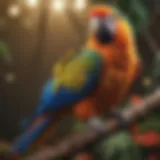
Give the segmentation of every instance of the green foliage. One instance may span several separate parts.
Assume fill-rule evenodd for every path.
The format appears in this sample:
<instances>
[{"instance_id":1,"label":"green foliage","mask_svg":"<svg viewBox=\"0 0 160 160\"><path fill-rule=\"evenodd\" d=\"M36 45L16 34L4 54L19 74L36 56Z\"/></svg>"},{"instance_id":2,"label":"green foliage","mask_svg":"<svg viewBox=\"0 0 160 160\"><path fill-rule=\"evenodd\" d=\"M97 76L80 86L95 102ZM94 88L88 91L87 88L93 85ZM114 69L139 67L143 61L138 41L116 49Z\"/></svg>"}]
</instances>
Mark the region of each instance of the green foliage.
<instances>
[{"instance_id":1,"label":"green foliage","mask_svg":"<svg viewBox=\"0 0 160 160\"><path fill-rule=\"evenodd\" d=\"M147 30L149 26L149 7L147 6L151 5L148 3L151 1L147 0L93 0L92 2L95 4L103 4L107 3L111 4L116 5L117 8L124 13L124 14L129 20L133 26L136 32L138 33Z\"/></svg>"},{"instance_id":2,"label":"green foliage","mask_svg":"<svg viewBox=\"0 0 160 160\"><path fill-rule=\"evenodd\" d=\"M12 62L12 58L10 54L9 53L8 46L4 43L0 41L0 59L1 57L3 61L8 65L10 65Z\"/></svg>"},{"instance_id":3,"label":"green foliage","mask_svg":"<svg viewBox=\"0 0 160 160\"><path fill-rule=\"evenodd\" d=\"M0 42L0 55L3 56L8 55L9 51L8 52L8 48L6 44L2 42Z\"/></svg>"},{"instance_id":4,"label":"green foliage","mask_svg":"<svg viewBox=\"0 0 160 160\"><path fill-rule=\"evenodd\" d=\"M148 28L149 26L149 12L147 7L146 6L147 1L141 0L106 0L106 2L114 4L128 17L132 24L136 32L140 32Z\"/></svg>"},{"instance_id":5,"label":"green foliage","mask_svg":"<svg viewBox=\"0 0 160 160\"><path fill-rule=\"evenodd\" d=\"M122 132L118 132L112 135L111 136L110 138L105 140L100 144L96 147L97 151L98 151L102 158L100 159L105 160L137 160L141 160L141 155L139 151L138 152L138 148L134 143L131 136L128 132L124 131L120 131Z\"/></svg>"},{"instance_id":6,"label":"green foliage","mask_svg":"<svg viewBox=\"0 0 160 160\"><path fill-rule=\"evenodd\" d=\"M147 117L147 120L146 118L138 122L137 126L138 128L139 133L142 134L140 133L144 134L150 132L148 131L153 131L153 130L157 132L158 133L160 133L160 122L159 124L160 120L160 115L158 110L157 112L150 114L151 115Z\"/></svg>"},{"instance_id":7,"label":"green foliage","mask_svg":"<svg viewBox=\"0 0 160 160\"><path fill-rule=\"evenodd\" d=\"M160 110L158 107L156 110L151 112L146 119L146 117L144 117L138 120L137 127L137 131L138 129L139 134L143 134L148 133L148 132L153 130L159 133L160 133ZM131 106L132 105L132 101L129 99L124 106L125 108L126 106L126 108ZM160 66L160 63L159 64Z\"/></svg>"},{"instance_id":8,"label":"green foliage","mask_svg":"<svg viewBox=\"0 0 160 160\"><path fill-rule=\"evenodd\" d=\"M131 135L126 131L123 131L112 134L110 137L103 138L105 139L90 148L92 153L93 153L95 160L136 160L141 160L141 155L138 149L138 148L133 141ZM77 121L76 118L72 127L72 132L82 131L82 130L86 128L86 124L81 121ZM62 158L61 160L67 160Z\"/></svg>"}]
</instances>

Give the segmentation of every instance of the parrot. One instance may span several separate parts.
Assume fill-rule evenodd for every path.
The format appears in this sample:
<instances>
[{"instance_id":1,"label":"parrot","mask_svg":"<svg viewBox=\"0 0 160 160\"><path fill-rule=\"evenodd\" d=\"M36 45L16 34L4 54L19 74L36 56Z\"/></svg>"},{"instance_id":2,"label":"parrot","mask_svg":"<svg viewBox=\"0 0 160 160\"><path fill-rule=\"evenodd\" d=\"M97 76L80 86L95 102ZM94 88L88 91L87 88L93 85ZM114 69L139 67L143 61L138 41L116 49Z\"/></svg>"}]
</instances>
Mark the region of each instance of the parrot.
<instances>
[{"instance_id":1,"label":"parrot","mask_svg":"<svg viewBox=\"0 0 160 160\"><path fill-rule=\"evenodd\" d=\"M119 13L117 9L111 5L105 4L107 5L96 5L90 9L88 19L88 37L83 47L78 54L68 55L61 58L53 67L53 76L47 81L42 90L42 94L40 98L39 104L23 129L23 133L14 141L9 153L15 157L23 156L27 152L46 141L49 135L53 136L52 130L55 130L56 122L63 118L68 114L72 114L84 120L89 120L107 111L109 111L115 108L123 101L138 73L139 67L141 63L139 58L132 27L128 21L123 15Z\"/></svg>"}]
</instances>

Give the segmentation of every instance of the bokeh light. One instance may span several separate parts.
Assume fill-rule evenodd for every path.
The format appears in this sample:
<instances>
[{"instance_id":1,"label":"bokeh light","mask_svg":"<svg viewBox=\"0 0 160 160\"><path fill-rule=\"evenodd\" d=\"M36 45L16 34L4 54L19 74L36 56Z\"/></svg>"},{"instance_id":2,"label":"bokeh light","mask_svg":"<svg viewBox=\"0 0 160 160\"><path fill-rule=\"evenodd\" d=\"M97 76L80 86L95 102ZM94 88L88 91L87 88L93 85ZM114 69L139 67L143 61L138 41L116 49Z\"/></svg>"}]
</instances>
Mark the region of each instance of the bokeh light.
<instances>
[{"instance_id":1,"label":"bokeh light","mask_svg":"<svg viewBox=\"0 0 160 160\"><path fill-rule=\"evenodd\" d=\"M25 1L26 5L27 5L32 8L37 6L38 5L38 1L40 0L27 0Z\"/></svg>"},{"instance_id":2,"label":"bokeh light","mask_svg":"<svg viewBox=\"0 0 160 160\"><path fill-rule=\"evenodd\" d=\"M85 0L75 0L74 5L75 10L77 10L81 11L86 8L87 4L87 1Z\"/></svg>"},{"instance_id":3,"label":"bokeh light","mask_svg":"<svg viewBox=\"0 0 160 160\"><path fill-rule=\"evenodd\" d=\"M15 82L16 78L16 77L15 73L11 72L7 73L5 75L5 81L10 84Z\"/></svg>"},{"instance_id":4,"label":"bokeh light","mask_svg":"<svg viewBox=\"0 0 160 160\"><path fill-rule=\"evenodd\" d=\"M52 6L53 10L54 10L58 12L63 12L65 10L66 6L66 5L64 0L53 0L53 2Z\"/></svg>"},{"instance_id":5,"label":"bokeh light","mask_svg":"<svg viewBox=\"0 0 160 160\"><path fill-rule=\"evenodd\" d=\"M20 14L21 11L18 5L14 4L15 5L11 5L8 9L8 15L12 18L17 18Z\"/></svg>"},{"instance_id":6,"label":"bokeh light","mask_svg":"<svg viewBox=\"0 0 160 160\"><path fill-rule=\"evenodd\" d=\"M144 77L142 81L142 84L147 87L151 85L152 84L152 80L151 77Z\"/></svg>"}]
</instances>

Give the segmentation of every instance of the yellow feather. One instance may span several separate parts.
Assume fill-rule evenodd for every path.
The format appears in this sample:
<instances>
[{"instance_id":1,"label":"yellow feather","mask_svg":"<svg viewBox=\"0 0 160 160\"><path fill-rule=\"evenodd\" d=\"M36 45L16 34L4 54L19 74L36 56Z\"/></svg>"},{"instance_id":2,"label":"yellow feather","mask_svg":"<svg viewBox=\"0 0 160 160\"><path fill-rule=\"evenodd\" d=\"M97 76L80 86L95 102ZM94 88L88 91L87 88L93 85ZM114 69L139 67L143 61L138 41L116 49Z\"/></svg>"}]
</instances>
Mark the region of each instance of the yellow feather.
<instances>
[{"instance_id":1,"label":"yellow feather","mask_svg":"<svg viewBox=\"0 0 160 160\"><path fill-rule=\"evenodd\" d=\"M64 75L65 69L67 65L71 60L74 54L74 51L73 50L69 50L65 56L55 64L52 70L53 76L55 80L54 88L53 89L54 91L58 91L59 89L63 84L65 80Z\"/></svg>"},{"instance_id":2,"label":"yellow feather","mask_svg":"<svg viewBox=\"0 0 160 160\"><path fill-rule=\"evenodd\" d=\"M68 88L72 90L78 90L82 88L85 84L87 80L88 76L87 75L88 71L92 69L94 65L94 62L91 58L90 61L76 57L73 60L73 51L72 53L71 51L67 53L65 57L58 62L57 63L54 67L53 70L54 79L55 79L54 91L58 91L60 87L63 87Z\"/></svg>"}]
</instances>

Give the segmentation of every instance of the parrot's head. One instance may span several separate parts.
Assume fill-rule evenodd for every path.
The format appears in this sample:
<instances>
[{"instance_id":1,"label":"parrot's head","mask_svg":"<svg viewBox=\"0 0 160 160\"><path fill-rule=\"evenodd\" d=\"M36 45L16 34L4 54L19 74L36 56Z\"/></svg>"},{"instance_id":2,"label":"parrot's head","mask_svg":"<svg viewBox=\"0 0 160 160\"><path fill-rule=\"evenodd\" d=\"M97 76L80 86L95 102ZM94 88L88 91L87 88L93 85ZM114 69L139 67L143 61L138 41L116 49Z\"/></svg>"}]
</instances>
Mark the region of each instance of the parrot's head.
<instances>
[{"instance_id":1,"label":"parrot's head","mask_svg":"<svg viewBox=\"0 0 160 160\"><path fill-rule=\"evenodd\" d=\"M97 6L92 8L89 13L89 34L93 36L91 37L99 41L99 43L104 44L112 43L116 38L117 34L119 31L119 25L120 15L118 11L118 10L113 7L109 5L103 5L101 6Z\"/></svg>"},{"instance_id":2,"label":"parrot's head","mask_svg":"<svg viewBox=\"0 0 160 160\"><path fill-rule=\"evenodd\" d=\"M117 23L115 15L115 13L114 9L110 6L96 6L98 7L93 7L90 12L89 17L89 31L99 42L103 44L110 43L113 41L116 33L116 27Z\"/></svg>"}]
</instances>

